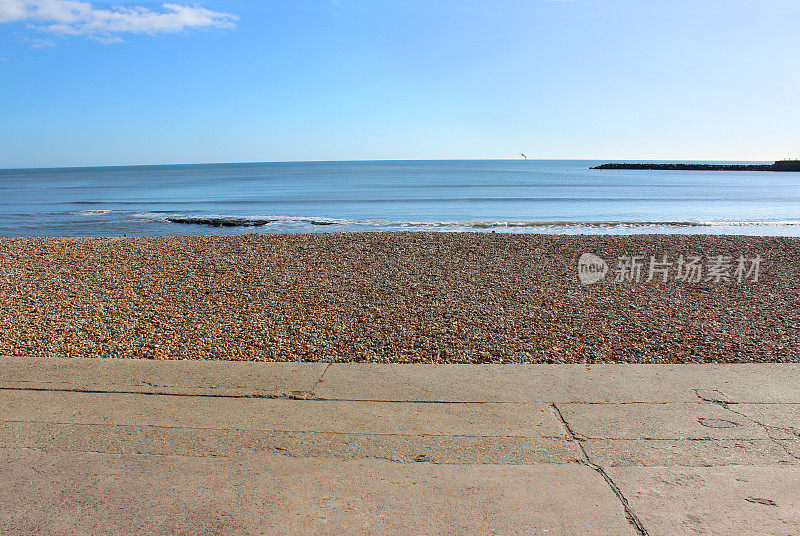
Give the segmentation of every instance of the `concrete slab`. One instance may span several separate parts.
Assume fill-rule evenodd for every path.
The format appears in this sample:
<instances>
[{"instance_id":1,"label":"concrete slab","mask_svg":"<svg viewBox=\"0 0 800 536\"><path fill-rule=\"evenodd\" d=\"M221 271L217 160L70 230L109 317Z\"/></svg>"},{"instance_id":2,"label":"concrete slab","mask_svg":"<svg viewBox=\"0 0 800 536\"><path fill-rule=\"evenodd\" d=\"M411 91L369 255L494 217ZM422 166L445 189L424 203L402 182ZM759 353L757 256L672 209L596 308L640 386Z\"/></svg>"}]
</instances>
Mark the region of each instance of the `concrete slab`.
<instances>
[{"instance_id":1,"label":"concrete slab","mask_svg":"<svg viewBox=\"0 0 800 536\"><path fill-rule=\"evenodd\" d=\"M308 431L333 433L396 434L412 433L419 435L513 437L547 437L566 438L563 429L549 407L543 404L437 404L370 402L351 402L249 398L175 397L134 394L0 390L0 421L141 426L190 428L211 430L224 429L251 430Z\"/></svg>"},{"instance_id":2,"label":"concrete slab","mask_svg":"<svg viewBox=\"0 0 800 536\"><path fill-rule=\"evenodd\" d=\"M664 440L689 439L693 440L712 439L770 439L765 429L752 421L715 404L705 403L670 403L668 404L558 404L559 409L572 430L582 437L593 439L659 439Z\"/></svg>"},{"instance_id":3,"label":"concrete slab","mask_svg":"<svg viewBox=\"0 0 800 536\"><path fill-rule=\"evenodd\" d=\"M0 388L46 388L55 389L174 394L192 394L242 396L253 395L270 396L280 396L293 391L311 391L327 366L323 363L281 363L156 360L136 359L66 359L1 357L0 362Z\"/></svg>"},{"instance_id":4,"label":"concrete slab","mask_svg":"<svg viewBox=\"0 0 800 536\"><path fill-rule=\"evenodd\" d=\"M792 404L735 404L728 407L729 411L738 417L746 419L763 428L772 438L800 441L800 405Z\"/></svg>"},{"instance_id":5,"label":"concrete slab","mask_svg":"<svg viewBox=\"0 0 800 536\"><path fill-rule=\"evenodd\" d=\"M753 467L726 466L722 467L692 468L659 467L649 468L614 468L607 471L646 528L649 536L694 536L698 534L713 536L786 536L800 534L800 467L767 466Z\"/></svg>"},{"instance_id":6,"label":"concrete slab","mask_svg":"<svg viewBox=\"0 0 800 536\"><path fill-rule=\"evenodd\" d=\"M694 402L699 400L697 392L738 402L800 403L800 384L794 380L800 375L800 364L747 364L725 365L703 364L666 365L626 364L580 365L394 365L388 375L384 364L332 363L315 390L316 395L323 398L355 400L530 402L610 402L614 403L637 402Z\"/></svg>"},{"instance_id":7,"label":"concrete slab","mask_svg":"<svg viewBox=\"0 0 800 536\"><path fill-rule=\"evenodd\" d=\"M467 402L690 402L698 400L697 392L733 402L748 403L800 403L800 383L793 380L800 374L800 364L785 363L720 365L708 364L665 365L627 364L580 365L425 365L390 365L391 373L387 375L387 365L370 363L280 363L193 361L160 361L137 359L66 359L1 357L0 362L0 388L45 388L186 394L229 395L279 395L294 391L314 391L319 398L356 400L440 401Z\"/></svg>"},{"instance_id":8,"label":"concrete slab","mask_svg":"<svg viewBox=\"0 0 800 536\"><path fill-rule=\"evenodd\" d=\"M731 439L715 440L649 440L631 439L613 440L588 440L580 442L593 463L604 467L625 466L703 466L793 464L800 463L800 441L788 442L773 441L768 439L742 440ZM791 449L795 450L794 456Z\"/></svg>"},{"instance_id":9,"label":"concrete slab","mask_svg":"<svg viewBox=\"0 0 800 536\"><path fill-rule=\"evenodd\" d=\"M98 452L114 454L136 454L204 456L237 456L250 453L270 453L298 457L329 457L345 459L380 458L400 462L426 461L451 464L479 463L496 464L573 463L582 458L574 442L564 439L540 437L418 435L411 429L402 434L368 434L221 429L207 429L119 425L82 425L55 423L7 422L0 425L0 444L7 448L30 448L48 451L75 452Z\"/></svg>"},{"instance_id":10,"label":"concrete slab","mask_svg":"<svg viewBox=\"0 0 800 536\"><path fill-rule=\"evenodd\" d=\"M800 488L800 393L796 382L799 365L443 365L340 365L276 363L169 362L126 360L0 360L0 450L0 533L205 534L633 534L622 513L623 504L599 472L575 463L586 452L589 462L604 469L650 534L795 534L797 504L787 496Z\"/></svg>"},{"instance_id":11,"label":"concrete slab","mask_svg":"<svg viewBox=\"0 0 800 536\"><path fill-rule=\"evenodd\" d=\"M262 455L230 459L165 456L124 456L4 450L0 452L0 485L6 492L0 495L0 533L80 535L84 534L193 535L389 535L560 535L635 536L634 528L627 523L621 504L598 473L584 466L536 466L401 464L375 460L343 461L292 458Z\"/></svg>"}]
</instances>

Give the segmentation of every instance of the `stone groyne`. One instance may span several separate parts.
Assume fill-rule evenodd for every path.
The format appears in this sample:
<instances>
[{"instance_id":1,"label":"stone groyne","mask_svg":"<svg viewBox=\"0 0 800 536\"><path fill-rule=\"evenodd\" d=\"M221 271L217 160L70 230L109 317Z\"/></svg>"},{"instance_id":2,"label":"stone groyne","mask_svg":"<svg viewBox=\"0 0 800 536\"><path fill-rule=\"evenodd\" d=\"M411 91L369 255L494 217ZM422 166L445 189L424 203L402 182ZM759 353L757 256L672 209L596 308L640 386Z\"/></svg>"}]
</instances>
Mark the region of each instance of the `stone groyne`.
<instances>
[{"instance_id":1,"label":"stone groyne","mask_svg":"<svg viewBox=\"0 0 800 536\"><path fill-rule=\"evenodd\" d=\"M634 170L668 170L693 171L697 170L704 171L769 171L800 172L800 160L784 160L769 164L706 164L684 163L613 163L603 164L590 169Z\"/></svg>"}]
</instances>

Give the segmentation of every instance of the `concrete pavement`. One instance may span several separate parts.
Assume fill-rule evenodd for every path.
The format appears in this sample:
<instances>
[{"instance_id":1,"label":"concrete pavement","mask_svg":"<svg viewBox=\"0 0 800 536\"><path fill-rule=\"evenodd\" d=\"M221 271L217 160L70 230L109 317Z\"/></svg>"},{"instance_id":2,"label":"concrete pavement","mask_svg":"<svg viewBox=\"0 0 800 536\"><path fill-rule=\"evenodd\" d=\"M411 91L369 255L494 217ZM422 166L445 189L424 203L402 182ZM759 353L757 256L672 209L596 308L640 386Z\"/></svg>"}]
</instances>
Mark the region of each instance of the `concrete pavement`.
<instances>
[{"instance_id":1,"label":"concrete pavement","mask_svg":"<svg viewBox=\"0 0 800 536\"><path fill-rule=\"evenodd\" d=\"M800 364L710 365L436 365L326 364L0 358L0 507L0 534L609 534L632 535L754 534L797 535L800 529Z\"/></svg>"}]
</instances>

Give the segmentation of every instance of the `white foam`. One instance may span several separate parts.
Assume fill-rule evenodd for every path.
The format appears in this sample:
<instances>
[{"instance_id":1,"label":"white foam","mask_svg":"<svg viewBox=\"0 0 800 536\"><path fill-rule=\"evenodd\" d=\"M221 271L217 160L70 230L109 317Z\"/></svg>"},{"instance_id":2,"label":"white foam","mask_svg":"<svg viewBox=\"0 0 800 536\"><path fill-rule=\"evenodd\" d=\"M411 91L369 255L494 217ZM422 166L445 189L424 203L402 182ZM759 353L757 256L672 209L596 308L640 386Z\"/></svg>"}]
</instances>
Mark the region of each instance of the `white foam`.
<instances>
[{"instance_id":1,"label":"white foam","mask_svg":"<svg viewBox=\"0 0 800 536\"><path fill-rule=\"evenodd\" d=\"M91 216L102 215L107 214L111 212L111 210L83 210L79 211L74 211L69 213L73 215L87 216Z\"/></svg>"}]
</instances>

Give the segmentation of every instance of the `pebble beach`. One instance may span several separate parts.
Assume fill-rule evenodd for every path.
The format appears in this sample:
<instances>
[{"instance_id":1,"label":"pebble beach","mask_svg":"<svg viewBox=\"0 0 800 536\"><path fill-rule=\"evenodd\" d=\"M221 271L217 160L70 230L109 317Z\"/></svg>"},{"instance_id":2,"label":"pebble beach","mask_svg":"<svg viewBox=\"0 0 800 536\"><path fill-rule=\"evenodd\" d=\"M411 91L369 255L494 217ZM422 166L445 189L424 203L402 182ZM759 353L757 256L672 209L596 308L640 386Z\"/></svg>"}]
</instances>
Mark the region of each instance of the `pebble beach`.
<instances>
[{"instance_id":1,"label":"pebble beach","mask_svg":"<svg viewBox=\"0 0 800 536\"><path fill-rule=\"evenodd\" d=\"M657 235L617 236L572 236L471 233L334 233L306 234L127 238L2 238L0 246L0 355L14 356L291 361L439 363L762 362L800 361L800 239L773 237ZM664 257L688 256L762 257L758 280L646 281L616 281L614 271L619 256ZM593 285L582 285L577 276L578 258L587 251L609 261L608 276Z\"/></svg>"}]
</instances>

